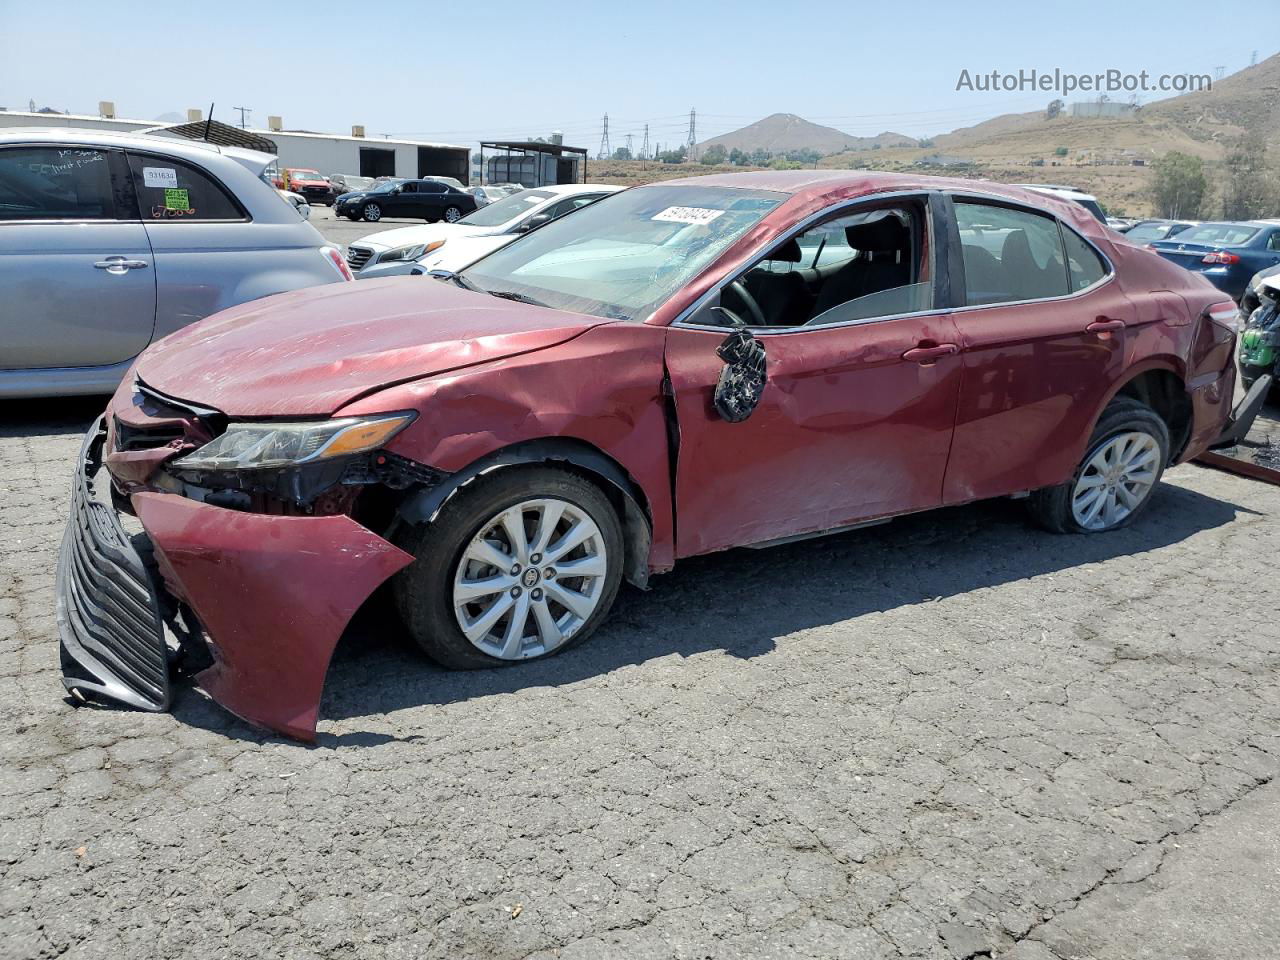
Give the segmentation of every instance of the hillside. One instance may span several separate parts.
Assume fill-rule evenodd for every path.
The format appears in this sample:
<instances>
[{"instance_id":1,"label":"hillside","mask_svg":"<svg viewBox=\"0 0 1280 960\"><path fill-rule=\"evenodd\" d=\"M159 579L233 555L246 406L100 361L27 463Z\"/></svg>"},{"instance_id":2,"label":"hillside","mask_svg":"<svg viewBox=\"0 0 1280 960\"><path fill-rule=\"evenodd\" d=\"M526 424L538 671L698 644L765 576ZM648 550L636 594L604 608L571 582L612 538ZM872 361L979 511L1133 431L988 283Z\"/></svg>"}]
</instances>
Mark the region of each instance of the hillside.
<instances>
[{"instance_id":1,"label":"hillside","mask_svg":"<svg viewBox=\"0 0 1280 960\"><path fill-rule=\"evenodd\" d=\"M713 145L722 145L727 150L739 149L749 153L758 149L779 154L795 150L810 149L822 154L871 149L875 146L916 146L916 141L904 135L886 132L874 137L855 137L833 128L813 123L793 114L777 113L735 131L706 140L698 145L698 153Z\"/></svg>"},{"instance_id":2,"label":"hillside","mask_svg":"<svg viewBox=\"0 0 1280 960\"><path fill-rule=\"evenodd\" d=\"M1188 94L1151 104L1142 111L1146 116L1164 119L1176 124L1197 140L1231 139L1246 133L1259 133L1272 142L1280 136L1280 53L1255 65L1233 74L1214 84L1213 90Z\"/></svg>"}]
</instances>

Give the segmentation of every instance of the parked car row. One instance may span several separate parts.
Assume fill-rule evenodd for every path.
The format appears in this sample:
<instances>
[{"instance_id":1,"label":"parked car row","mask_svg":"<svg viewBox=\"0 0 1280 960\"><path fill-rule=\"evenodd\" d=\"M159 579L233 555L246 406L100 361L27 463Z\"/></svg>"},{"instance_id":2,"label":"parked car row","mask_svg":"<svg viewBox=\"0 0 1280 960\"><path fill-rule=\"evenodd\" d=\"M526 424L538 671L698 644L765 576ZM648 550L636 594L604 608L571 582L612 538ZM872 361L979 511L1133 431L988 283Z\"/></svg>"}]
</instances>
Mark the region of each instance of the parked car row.
<instances>
[{"instance_id":1,"label":"parked car row","mask_svg":"<svg viewBox=\"0 0 1280 960\"><path fill-rule=\"evenodd\" d=\"M348 246L346 261L359 279L409 274L421 274L434 269L456 270L468 265L533 229L583 207L622 188L601 184L571 184L523 190L482 207L455 221L429 226L413 226L389 230L357 240Z\"/></svg>"},{"instance_id":2,"label":"parked car row","mask_svg":"<svg viewBox=\"0 0 1280 960\"><path fill-rule=\"evenodd\" d=\"M477 198L463 189L445 182L446 178L423 178L419 179L389 179L374 184L367 188L337 197L334 206L335 215L350 219L377 222L386 217L406 217L419 218L432 222L441 220L453 222L478 208Z\"/></svg>"}]
</instances>

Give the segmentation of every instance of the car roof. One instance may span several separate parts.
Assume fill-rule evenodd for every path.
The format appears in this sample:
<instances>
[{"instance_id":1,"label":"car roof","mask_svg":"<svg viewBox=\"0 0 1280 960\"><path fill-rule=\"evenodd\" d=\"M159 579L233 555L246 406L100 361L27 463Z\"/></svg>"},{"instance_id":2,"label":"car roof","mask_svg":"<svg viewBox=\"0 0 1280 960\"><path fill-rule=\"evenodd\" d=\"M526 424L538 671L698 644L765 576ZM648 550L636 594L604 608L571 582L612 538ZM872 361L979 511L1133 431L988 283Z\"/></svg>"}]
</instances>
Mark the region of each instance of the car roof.
<instances>
[{"instance_id":1,"label":"car roof","mask_svg":"<svg viewBox=\"0 0 1280 960\"><path fill-rule=\"evenodd\" d=\"M222 155L234 160L257 174L276 159L275 155L238 147L222 146L206 142L134 132L111 131L71 127L16 127L0 129L0 144L19 143L50 143L98 145L164 152L180 157L195 158L211 154Z\"/></svg>"},{"instance_id":2,"label":"car roof","mask_svg":"<svg viewBox=\"0 0 1280 960\"><path fill-rule=\"evenodd\" d=\"M714 174L673 179L638 186L632 189L649 189L667 186L715 186L772 191L789 194L802 200L836 196L847 198L886 192L934 190L978 194L1001 198L1052 211L1074 223L1097 223L1096 218L1077 204L1054 193L1033 191L1019 186L992 181L907 173L854 170L800 170L796 171L766 171Z\"/></svg>"}]
</instances>

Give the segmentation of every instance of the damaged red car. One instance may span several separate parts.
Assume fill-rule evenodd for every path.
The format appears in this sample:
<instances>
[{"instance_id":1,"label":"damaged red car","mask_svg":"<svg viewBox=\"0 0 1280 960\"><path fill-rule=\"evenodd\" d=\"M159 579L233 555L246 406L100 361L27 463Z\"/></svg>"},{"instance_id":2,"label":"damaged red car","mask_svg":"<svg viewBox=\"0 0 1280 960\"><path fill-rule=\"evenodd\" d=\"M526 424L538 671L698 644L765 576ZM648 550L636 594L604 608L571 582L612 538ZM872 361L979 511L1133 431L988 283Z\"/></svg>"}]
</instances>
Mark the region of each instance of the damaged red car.
<instances>
[{"instance_id":1,"label":"damaged red car","mask_svg":"<svg viewBox=\"0 0 1280 960\"><path fill-rule=\"evenodd\" d=\"M995 184L901 175L813 171L700 177L632 188L542 227L456 274L397 278L293 292L239 306L176 333L146 350L84 441L59 568L58 613L65 684L72 695L165 710L177 675L185 672L235 715L296 738L312 739L330 654L351 617L381 586L426 654L450 668L487 667L556 654L586 639L603 620L623 579L639 586L683 557L822 534L979 498L1026 496L1035 517L1054 532L1104 532L1129 523L1146 505L1166 466L1196 456L1220 436L1231 415L1236 310L1205 280L1125 242L1072 203Z\"/></svg>"}]
</instances>

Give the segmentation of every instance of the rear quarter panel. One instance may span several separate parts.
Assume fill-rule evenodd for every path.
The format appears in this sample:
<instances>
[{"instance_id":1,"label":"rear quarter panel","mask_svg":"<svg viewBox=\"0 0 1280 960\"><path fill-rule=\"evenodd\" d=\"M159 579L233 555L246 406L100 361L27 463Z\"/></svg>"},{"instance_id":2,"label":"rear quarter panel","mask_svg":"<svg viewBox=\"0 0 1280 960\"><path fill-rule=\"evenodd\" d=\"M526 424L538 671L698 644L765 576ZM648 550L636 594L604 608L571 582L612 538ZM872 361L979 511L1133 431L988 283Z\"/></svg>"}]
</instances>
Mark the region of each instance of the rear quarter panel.
<instances>
[{"instance_id":1,"label":"rear quarter panel","mask_svg":"<svg viewBox=\"0 0 1280 960\"><path fill-rule=\"evenodd\" d=\"M457 472L482 457L517 443L546 438L577 439L605 453L626 471L643 493L652 524L650 568L654 573L671 568L674 557L674 530L666 408L663 390L665 330L645 324L604 324L557 346L384 389L336 411L336 417L410 409L419 411L419 418L388 445L391 451L447 472Z\"/></svg>"}]
</instances>

